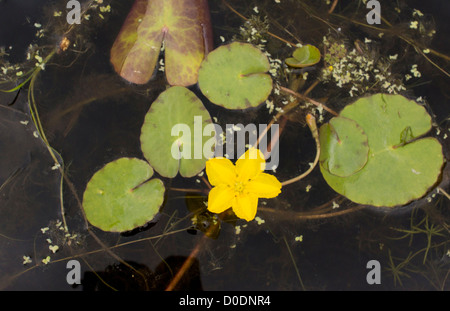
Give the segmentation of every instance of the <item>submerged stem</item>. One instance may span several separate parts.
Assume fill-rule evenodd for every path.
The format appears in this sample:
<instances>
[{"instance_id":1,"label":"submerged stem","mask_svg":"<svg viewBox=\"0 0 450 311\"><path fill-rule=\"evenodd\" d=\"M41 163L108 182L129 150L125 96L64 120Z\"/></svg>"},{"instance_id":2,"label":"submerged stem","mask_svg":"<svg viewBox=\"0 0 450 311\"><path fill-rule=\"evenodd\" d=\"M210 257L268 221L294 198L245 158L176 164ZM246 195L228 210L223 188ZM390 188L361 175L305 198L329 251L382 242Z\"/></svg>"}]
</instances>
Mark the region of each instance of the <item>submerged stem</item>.
<instances>
[{"instance_id":1,"label":"submerged stem","mask_svg":"<svg viewBox=\"0 0 450 311\"><path fill-rule=\"evenodd\" d=\"M443 193L446 198L450 200L450 195L440 187L437 187L438 191Z\"/></svg>"},{"instance_id":2,"label":"submerged stem","mask_svg":"<svg viewBox=\"0 0 450 311\"><path fill-rule=\"evenodd\" d=\"M166 288L165 291L173 291L176 287L180 281L181 279L191 267L194 263L196 257L202 249L203 246L206 242L211 231L214 230L214 226L210 226L207 231L196 245L187 258L177 273Z\"/></svg>"},{"instance_id":3,"label":"submerged stem","mask_svg":"<svg viewBox=\"0 0 450 311\"><path fill-rule=\"evenodd\" d=\"M258 207L258 211L259 210L264 213L268 212L269 213L275 213L283 219L290 221L303 220L312 220L323 219L340 216L357 211L365 208L365 206L360 205L346 209L340 210L335 212L331 212L318 214L307 214L299 212L289 211L283 211L271 208L263 207Z\"/></svg>"},{"instance_id":4,"label":"submerged stem","mask_svg":"<svg viewBox=\"0 0 450 311\"><path fill-rule=\"evenodd\" d=\"M286 237L284 236L283 235L283 239L287 248L288 251L293 264L302 289L303 290L305 291L305 288L303 282L301 278L300 273L294 258L291 250L287 241Z\"/></svg>"},{"instance_id":5,"label":"submerged stem","mask_svg":"<svg viewBox=\"0 0 450 311\"><path fill-rule=\"evenodd\" d=\"M320 145L319 136L316 123L315 118L312 114L308 114L306 118L306 121L311 131L312 135L315 140L316 144L316 155L315 159L313 163L307 171L300 175L294 178L288 180L281 183L283 187L284 186L285 186L300 180L310 174L317 164L319 160L320 154Z\"/></svg>"},{"instance_id":6,"label":"submerged stem","mask_svg":"<svg viewBox=\"0 0 450 311\"><path fill-rule=\"evenodd\" d=\"M181 192L186 192L190 193L188 192L197 193L202 193L205 191L201 189L193 189L183 188L179 188L171 187L170 190Z\"/></svg>"},{"instance_id":7,"label":"submerged stem","mask_svg":"<svg viewBox=\"0 0 450 311\"><path fill-rule=\"evenodd\" d=\"M34 88L36 80L42 68L41 66L37 66L32 73L29 78L30 83L28 93L28 101L31 117L36 128L40 136L47 148L55 164L59 164L58 168L62 176L65 174L63 166L58 158L59 154L50 146L40 119L36 103L34 92ZM68 232L68 228L65 216L63 197L63 178L61 178L60 187L60 201L61 215L65 231ZM53 49L45 59L44 58L43 64L47 64L50 59L55 55L57 49ZM28 79L25 81L28 82ZM20 85L23 86L23 83Z\"/></svg>"},{"instance_id":8,"label":"submerged stem","mask_svg":"<svg viewBox=\"0 0 450 311\"><path fill-rule=\"evenodd\" d=\"M329 14L333 13L334 10L338 2L338 0L334 0L328 12Z\"/></svg>"},{"instance_id":9,"label":"submerged stem","mask_svg":"<svg viewBox=\"0 0 450 311\"><path fill-rule=\"evenodd\" d=\"M339 114L333 110L325 105L306 96L296 92L288 88L281 86L280 85L280 90L281 90L286 93L288 93L298 98L309 102L320 108L322 108L327 111L336 116Z\"/></svg>"}]
</instances>

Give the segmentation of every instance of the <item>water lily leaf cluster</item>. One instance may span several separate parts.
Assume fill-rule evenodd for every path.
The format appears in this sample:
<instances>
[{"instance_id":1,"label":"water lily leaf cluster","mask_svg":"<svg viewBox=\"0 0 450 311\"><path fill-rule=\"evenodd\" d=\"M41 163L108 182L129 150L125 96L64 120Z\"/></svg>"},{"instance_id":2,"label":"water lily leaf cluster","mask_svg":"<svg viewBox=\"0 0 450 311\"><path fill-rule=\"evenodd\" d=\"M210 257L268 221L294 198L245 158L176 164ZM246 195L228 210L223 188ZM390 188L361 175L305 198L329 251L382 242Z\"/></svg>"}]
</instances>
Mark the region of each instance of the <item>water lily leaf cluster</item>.
<instances>
[{"instance_id":1,"label":"water lily leaf cluster","mask_svg":"<svg viewBox=\"0 0 450 311\"><path fill-rule=\"evenodd\" d=\"M93 225L105 231L119 232L132 230L145 224L154 218L162 205L165 188L161 180L157 179L150 179L154 174L153 168L162 176L172 178L179 174L184 177L192 177L204 169L206 160L203 151L203 136L206 125L211 123L210 115L199 99L191 91L184 87L176 86L167 89L154 101L146 115L141 131L141 148L146 161L134 158L124 158L111 162L95 173L87 185L83 199L83 205L88 221ZM214 147L215 141L214 131L210 137L210 151ZM199 145L202 152L197 156L194 149ZM177 129L177 125L182 125L180 134L177 130L174 135L173 129ZM173 154L181 156L176 158Z\"/></svg>"},{"instance_id":2,"label":"water lily leaf cluster","mask_svg":"<svg viewBox=\"0 0 450 311\"><path fill-rule=\"evenodd\" d=\"M431 117L423 107L399 95L376 94L368 97L361 98L344 108L340 115L321 127L319 132L322 153L320 160L320 168L323 176L329 185L337 192L358 203L382 207L392 207L405 204L421 197L436 183L440 175L444 160L440 143L433 137L421 137L432 128Z\"/></svg>"},{"instance_id":3,"label":"water lily leaf cluster","mask_svg":"<svg viewBox=\"0 0 450 311\"><path fill-rule=\"evenodd\" d=\"M207 0L136 0L125 21L120 32L115 41L111 51L110 59L116 72L125 79L135 84L146 84L152 76L158 61L163 42L165 50L165 71L167 80L170 85L188 86L197 83L199 67L204 57L212 46L212 31Z\"/></svg>"},{"instance_id":4,"label":"water lily leaf cluster","mask_svg":"<svg viewBox=\"0 0 450 311\"><path fill-rule=\"evenodd\" d=\"M183 177L193 177L202 171L205 167L207 159L214 155L216 133L209 114L201 101L192 91L182 86L171 86L159 95L146 114L140 137L142 153L148 162L141 160L124 160L110 163L94 175L86 187L83 203L89 222L105 231L126 231L142 225L151 220L162 203L161 197L164 192L164 187L161 182L158 189L147 193L140 189L148 189L147 183L155 187L154 182L145 181L153 175L153 169L163 177L173 178L179 174ZM229 109L240 109L258 106L268 97L272 89L272 78L266 73L270 67L267 56L258 49L247 43L232 43L220 47L205 60L199 73L199 86L204 95L214 103ZM124 52L124 48L136 49L138 53L153 51L161 38L170 37L171 32L166 29L158 32L157 27L151 31L159 34L156 41L144 41L136 45L137 38L129 35L135 32L130 26L149 30L144 22L150 15L142 15L145 9L153 8L158 11L151 13L154 18L167 18L167 8L148 3L148 7L144 5L145 1L137 0L128 17L131 21L126 23L118 40L112 50L112 55L122 55L124 63L129 62L125 68L129 65L134 83L145 83L150 76L148 71L145 76L135 74L139 67L145 71L149 68L148 59L132 57L130 53ZM152 174L126 176L125 172L138 167ZM147 195L152 213L139 213L137 205L146 206L147 201L142 197ZM176 76L182 76L184 71L178 71ZM180 5L185 1L171 1ZM122 38L135 38L129 42ZM171 16L181 8L171 12ZM123 47L116 46L128 42ZM170 52L166 49L166 59ZM152 65L157 56L153 56ZM148 32L144 37L150 38ZM120 72L126 73L128 69Z\"/></svg>"},{"instance_id":5,"label":"water lily leaf cluster","mask_svg":"<svg viewBox=\"0 0 450 311\"><path fill-rule=\"evenodd\" d=\"M135 84L146 84L152 76L158 61L161 50L162 43L164 43L165 64L164 68L169 85L188 86L198 83L203 93L211 102L229 109L243 109L257 106L266 100L272 89L272 79L267 73L270 68L270 64L265 54L251 44L236 42L222 46L209 53L212 48L212 32L207 0L196 0L192 1L184 0L136 0L119 33L112 47L110 58L116 72L125 79Z\"/></svg>"}]
</instances>

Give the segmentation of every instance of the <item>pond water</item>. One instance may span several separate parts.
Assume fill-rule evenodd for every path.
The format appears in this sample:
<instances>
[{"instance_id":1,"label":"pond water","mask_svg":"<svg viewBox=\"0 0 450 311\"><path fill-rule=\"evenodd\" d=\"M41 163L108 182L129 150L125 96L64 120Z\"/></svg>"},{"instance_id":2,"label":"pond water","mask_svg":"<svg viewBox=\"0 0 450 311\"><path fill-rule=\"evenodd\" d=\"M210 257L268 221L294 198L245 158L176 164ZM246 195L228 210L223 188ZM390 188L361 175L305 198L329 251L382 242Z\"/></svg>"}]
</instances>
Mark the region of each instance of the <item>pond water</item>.
<instances>
[{"instance_id":1,"label":"pond water","mask_svg":"<svg viewBox=\"0 0 450 311\"><path fill-rule=\"evenodd\" d=\"M445 166L437 184L424 197L405 206L390 209L358 205L337 194L325 182L318 167L308 176L295 184L286 186L276 199L259 200L258 218L250 222L224 217L211 237L204 234L213 219L206 213L198 214L196 227L191 220L194 213L203 207L207 197L201 197L197 190L206 188L202 178L162 178L167 190L161 213L147 226L125 233L107 233L89 225L84 219L81 202L85 186L94 173L107 163L121 157L143 158L139 140L142 123L151 104L167 86L163 72L159 70L149 83L138 86L126 82L115 73L109 61L110 49L134 1L85 1L82 6L87 9L80 25L69 26L65 18L67 1L0 0L0 77L0 89L14 91L0 93L0 289L12 290L165 290L185 262L190 263L174 289L195 290L450 290L450 200L443 191L449 192L449 168ZM405 87L399 93L425 106L433 117L434 127L430 134L442 143L445 159L449 154L449 37L450 2L443 0L382 2L383 35L376 24L369 28L364 16L368 11L361 0L338 1L333 11L329 14L333 1L209 0L215 47L238 39L262 44L273 60L290 58L293 48L278 38L295 43L309 43L323 49L324 37L360 50L375 59L382 56L390 61L389 69ZM279 145L280 165L274 173L279 180L287 180L307 170L316 153L315 143L304 121L305 109L298 108L284 123ZM365 92L351 96L349 90L320 79L323 63L312 67L274 76L274 80L285 86L297 78L297 91L304 92L317 80L309 96L339 111ZM268 124L284 104L278 95L272 94L275 110L264 104L254 109L230 111L210 103L194 84L190 89L201 98L209 112L220 124L255 123ZM67 284L67 263L74 259L81 264L81 284ZM372 259L380 262L381 284L368 284L367 277L373 266L367 266ZM19 90L15 89L37 65L43 69ZM64 37L71 38L68 48L51 55ZM419 78L410 69L414 63L420 71ZM252 20L253 31L239 14ZM254 34L268 25L270 33ZM333 116L323 112L324 123ZM185 193L174 188L193 189Z\"/></svg>"}]
</instances>

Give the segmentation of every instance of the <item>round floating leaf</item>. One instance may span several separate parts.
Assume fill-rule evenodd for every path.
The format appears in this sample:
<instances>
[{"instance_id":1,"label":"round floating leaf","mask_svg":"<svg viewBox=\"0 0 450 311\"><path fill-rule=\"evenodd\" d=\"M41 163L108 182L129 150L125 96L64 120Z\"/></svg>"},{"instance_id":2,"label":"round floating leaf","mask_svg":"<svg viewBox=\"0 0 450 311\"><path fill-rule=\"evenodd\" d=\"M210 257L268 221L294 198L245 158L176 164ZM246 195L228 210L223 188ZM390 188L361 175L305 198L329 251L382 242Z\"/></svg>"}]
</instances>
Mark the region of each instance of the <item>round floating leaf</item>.
<instances>
[{"instance_id":1,"label":"round floating leaf","mask_svg":"<svg viewBox=\"0 0 450 311\"><path fill-rule=\"evenodd\" d=\"M354 121L350 119L342 117L335 117L321 127L319 132L321 149L320 162L325 169L331 174L342 177L346 177L351 175L363 168L367 161L369 150L367 136L359 125Z\"/></svg>"},{"instance_id":2,"label":"round floating leaf","mask_svg":"<svg viewBox=\"0 0 450 311\"><path fill-rule=\"evenodd\" d=\"M183 87L176 86L167 89L153 102L146 116L141 131L141 148L145 157L156 171L163 176L171 178L175 177L179 171L182 177L191 177L199 173L205 167L206 159L212 156L215 142L214 129L209 113L194 93Z\"/></svg>"},{"instance_id":3,"label":"round floating leaf","mask_svg":"<svg viewBox=\"0 0 450 311\"><path fill-rule=\"evenodd\" d=\"M270 70L270 64L265 54L251 44L235 42L230 44L221 46L207 55L200 68L198 83L203 94L213 103L224 107L228 109L243 109L258 106L267 99L271 92L272 88L272 80L269 74L265 73Z\"/></svg>"},{"instance_id":4,"label":"round floating leaf","mask_svg":"<svg viewBox=\"0 0 450 311\"><path fill-rule=\"evenodd\" d=\"M354 120L362 128L368 137L369 149L368 161L362 169L347 177L340 177L332 174L321 164L321 171L326 181L334 190L355 202L369 205L391 207L404 204L421 197L437 182L444 162L441 145L435 138L418 138L431 129L431 118L424 108L400 95L393 95L377 94L372 96L360 99L344 108L340 116Z\"/></svg>"},{"instance_id":5,"label":"round floating leaf","mask_svg":"<svg viewBox=\"0 0 450 311\"><path fill-rule=\"evenodd\" d=\"M152 179L148 181L153 175L153 170L148 163L142 160L134 158L121 158L109 163L95 173L87 185L83 198L83 206L88 221L93 225L105 231L120 232L128 231L136 228L142 226L153 219L158 212L160 207L164 200L164 193L165 189L161 180L157 179Z\"/></svg>"},{"instance_id":6,"label":"round floating leaf","mask_svg":"<svg viewBox=\"0 0 450 311\"><path fill-rule=\"evenodd\" d=\"M298 48L293 52L293 57L286 59L286 64L292 67L301 68L311 66L319 62L321 58L320 51L314 46L309 44Z\"/></svg>"}]
</instances>

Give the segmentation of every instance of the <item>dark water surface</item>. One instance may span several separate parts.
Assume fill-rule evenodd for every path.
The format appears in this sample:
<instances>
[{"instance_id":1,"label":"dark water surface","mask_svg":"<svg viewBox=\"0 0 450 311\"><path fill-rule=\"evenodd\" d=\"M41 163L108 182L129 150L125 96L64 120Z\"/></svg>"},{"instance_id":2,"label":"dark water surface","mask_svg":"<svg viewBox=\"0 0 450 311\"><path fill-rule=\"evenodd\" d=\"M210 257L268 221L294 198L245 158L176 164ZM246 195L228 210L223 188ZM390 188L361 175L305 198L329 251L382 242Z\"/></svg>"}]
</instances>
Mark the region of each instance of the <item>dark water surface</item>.
<instances>
[{"instance_id":1,"label":"dark water surface","mask_svg":"<svg viewBox=\"0 0 450 311\"><path fill-rule=\"evenodd\" d=\"M69 232L61 229L61 175L45 144L37 137L28 104L28 83L20 92L0 93L0 289L12 290L164 290L194 248L200 250L177 288L196 290L450 290L449 200L434 190L423 199L392 211L368 207L340 216L304 217L322 211L332 212L358 206L338 196L324 181L318 168L304 180L272 200L261 200L258 221L223 222L217 238L204 238L201 230L186 230L192 226L189 209L204 203L190 199L194 195L168 190L161 214L155 222L127 234L106 233L94 228L88 231L78 202L91 176L108 162L123 156L143 158L139 140L142 123L151 103L167 87L161 72L145 86L132 86L116 75L109 61L109 51L133 1L102 1L113 10L103 13L105 20L99 17L99 10L92 10L90 17L69 34L73 45L65 52L55 55L35 80L34 91L37 108L49 142L65 165L67 178L63 185L64 210ZM417 61L422 73L421 79L407 85L405 96L425 99L440 129L438 136L448 159L449 136L449 77L425 60L397 36L408 29L413 7L425 14L427 25L436 30L434 38L425 44L430 48L449 56L449 1L398 1L405 15L395 13L394 4L382 4L382 15L395 26L382 46L376 46L376 53L387 55L406 52L408 65ZM255 13L256 5L262 17L267 14L271 32L281 37L321 46L323 36L331 33L352 46L356 40L364 41L367 36L376 40L376 33L334 15L328 17L326 1L235 1L230 1L231 6L247 17ZM43 48L43 56L59 44L68 28L65 18L65 1L0 0L0 45L8 55L2 57L12 65L26 63L27 49L31 43ZM286 180L307 169L315 154L314 140L302 121L291 120L286 126L280 141L280 166L275 175L281 180ZM216 46L239 37L239 28L244 21L220 1L209 1ZM267 124L272 119L265 106L247 111L229 112L206 101L205 105L221 124L258 122ZM319 84L309 96L325 100L337 110L353 99L327 84ZM361 2L356 1L339 1L334 13L360 20L367 10ZM267 49L274 58L286 59L293 49L269 35ZM67 261L77 259L81 266L81 285L72 286L67 283ZM366 280L369 260L378 260L381 267L381 284L369 285ZM194 179L176 178L172 181L162 178L167 187L200 189L203 185ZM449 192L449 171L446 166L439 187ZM449 73L449 62L433 56L434 62ZM13 83L0 85L2 90L14 87ZM42 39L35 36L41 29L45 30ZM23 256L29 256L32 262L25 265ZM42 262L48 255L51 259L47 265ZM50 247L60 247L54 254ZM199 94L198 88L193 85L192 90ZM404 74L404 67L395 68ZM333 202L340 206L333 211ZM53 16L60 10L63 16Z\"/></svg>"}]
</instances>

